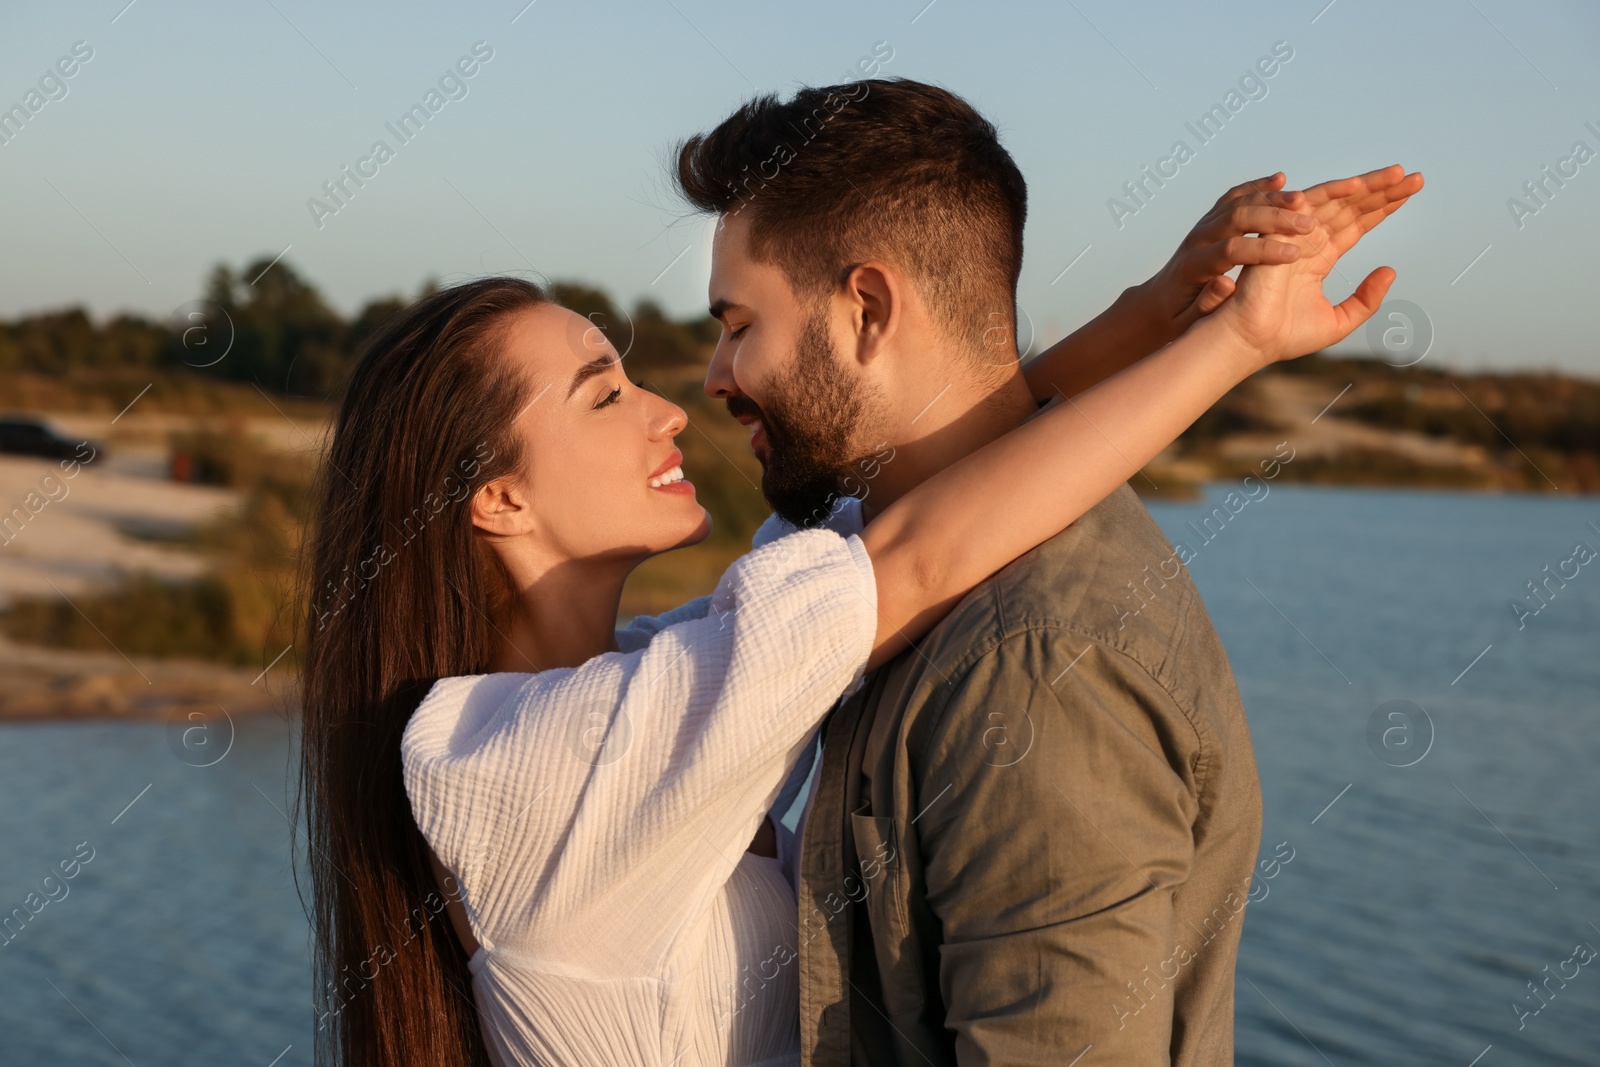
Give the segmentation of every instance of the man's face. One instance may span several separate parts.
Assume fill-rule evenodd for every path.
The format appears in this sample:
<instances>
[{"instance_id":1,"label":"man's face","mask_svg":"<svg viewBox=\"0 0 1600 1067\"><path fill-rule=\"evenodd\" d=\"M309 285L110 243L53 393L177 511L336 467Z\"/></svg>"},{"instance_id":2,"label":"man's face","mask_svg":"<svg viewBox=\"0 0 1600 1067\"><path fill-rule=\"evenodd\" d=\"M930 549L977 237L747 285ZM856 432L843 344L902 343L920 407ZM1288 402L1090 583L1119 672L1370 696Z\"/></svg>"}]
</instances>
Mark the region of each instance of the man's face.
<instances>
[{"instance_id":1,"label":"man's face","mask_svg":"<svg viewBox=\"0 0 1600 1067\"><path fill-rule=\"evenodd\" d=\"M710 293L712 312L724 325L706 377L706 394L726 399L730 414L752 430L751 446L763 467L762 492L772 509L795 526L813 525L826 516L839 490L841 477L870 449L869 431L883 405L855 362L840 352L828 304L816 307L798 297L780 267L749 258L747 219L737 216L723 219L714 238Z\"/></svg>"}]
</instances>

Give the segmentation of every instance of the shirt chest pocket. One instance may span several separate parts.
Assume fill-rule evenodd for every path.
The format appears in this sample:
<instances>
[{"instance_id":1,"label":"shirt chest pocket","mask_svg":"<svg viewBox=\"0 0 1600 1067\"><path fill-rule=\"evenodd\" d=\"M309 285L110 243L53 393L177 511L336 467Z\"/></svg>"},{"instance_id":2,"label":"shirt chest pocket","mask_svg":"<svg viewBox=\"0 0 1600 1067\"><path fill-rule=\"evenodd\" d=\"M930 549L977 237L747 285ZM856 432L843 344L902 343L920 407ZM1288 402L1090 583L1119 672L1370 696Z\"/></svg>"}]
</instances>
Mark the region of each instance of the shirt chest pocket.
<instances>
[{"instance_id":1,"label":"shirt chest pocket","mask_svg":"<svg viewBox=\"0 0 1600 1067\"><path fill-rule=\"evenodd\" d=\"M847 894L861 905L867 915L880 967L887 971L899 968L908 954L914 955L905 899L907 882L904 872L900 841L892 818L870 815L866 804L850 815L858 868L856 872L846 878Z\"/></svg>"}]
</instances>

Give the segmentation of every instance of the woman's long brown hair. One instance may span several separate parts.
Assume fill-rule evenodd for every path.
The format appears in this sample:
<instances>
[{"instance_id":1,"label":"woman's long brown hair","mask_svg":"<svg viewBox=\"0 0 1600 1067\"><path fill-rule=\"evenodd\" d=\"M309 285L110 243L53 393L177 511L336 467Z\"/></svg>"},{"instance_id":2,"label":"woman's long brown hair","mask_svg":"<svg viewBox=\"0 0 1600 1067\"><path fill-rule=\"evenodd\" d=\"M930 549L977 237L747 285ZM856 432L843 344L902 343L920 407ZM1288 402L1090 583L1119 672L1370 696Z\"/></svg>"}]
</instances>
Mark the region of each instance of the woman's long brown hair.
<instances>
[{"instance_id":1,"label":"woman's long brown hair","mask_svg":"<svg viewBox=\"0 0 1600 1067\"><path fill-rule=\"evenodd\" d=\"M367 344L345 389L319 486L320 513L307 558L310 599L302 680L303 704L301 803L306 815L315 951L317 1062L366 1067L478 1067L487 1061L464 953L455 937L403 784L400 742L409 718L436 678L487 672L497 645L491 615L505 591L503 570L473 534L468 502L475 487L516 469L521 458L511 426L528 401L527 381L502 357L503 337L514 312L546 302L545 291L521 279L498 277L472 281L428 295L389 321Z\"/></svg>"}]
</instances>

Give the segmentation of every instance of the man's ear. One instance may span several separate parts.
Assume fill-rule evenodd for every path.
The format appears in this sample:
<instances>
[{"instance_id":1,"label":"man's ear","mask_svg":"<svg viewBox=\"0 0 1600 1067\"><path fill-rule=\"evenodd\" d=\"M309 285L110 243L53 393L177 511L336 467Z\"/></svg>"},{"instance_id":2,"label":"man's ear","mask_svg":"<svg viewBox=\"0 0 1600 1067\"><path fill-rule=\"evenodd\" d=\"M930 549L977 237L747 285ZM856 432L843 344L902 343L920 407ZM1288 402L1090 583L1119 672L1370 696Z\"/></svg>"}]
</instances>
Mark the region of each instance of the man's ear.
<instances>
[{"instance_id":1,"label":"man's ear","mask_svg":"<svg viewBox=\"0 0 1600 1067\"><path fill-rule=\"evenodd\" d=\"M866 365L882 353L902 326L905 310L905 281L894 268L880 261L870 260L853 267L842 285L841 297L848 311L855 348L855 359Z\"/></svg>"},{"instance_id":2,"label":"man's ear","mask_svg":"<svg viewBox=\"0 0 1600 1067\"><path fill-rule=\"evenodd\" d=\"M533 515L531 505L520 481L507 477L492 480L479 487L470 498L471 519L475 528L488 534L501 537L512 537L530 532L533 528Z\"/></svg>"}]
</instances>

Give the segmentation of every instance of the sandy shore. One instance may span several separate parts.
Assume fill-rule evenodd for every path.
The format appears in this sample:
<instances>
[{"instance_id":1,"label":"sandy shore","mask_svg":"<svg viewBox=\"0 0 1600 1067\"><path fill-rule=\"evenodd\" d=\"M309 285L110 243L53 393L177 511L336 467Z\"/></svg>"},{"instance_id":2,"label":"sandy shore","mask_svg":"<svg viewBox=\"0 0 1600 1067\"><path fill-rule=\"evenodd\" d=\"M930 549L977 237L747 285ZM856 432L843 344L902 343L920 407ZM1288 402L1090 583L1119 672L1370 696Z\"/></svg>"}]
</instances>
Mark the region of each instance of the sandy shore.
<instances>
[{"instance_id":1,"label":"sandy shore","mask_svg":"<svg viewBox=\"0 0 1600 1067\"><path fill-rule=\"evenodd\" d=\"M294 708L293 673L281 666L265 673L233 669L206 662L170 659L126 659L114 651L88 653L24 646L0 638L0 722L10 721L106 718L145 721L165 721L284 712Z\"/></svg>"},{"instance_id":2,"label":"sandy shore","mask_svg":"<svg viewBox=\"0 0 1600 1067\"><path fill-rule=\"evenodd\" d=\"M66 477L56 461L0 455L0 520L6 523L0 534L0 607L15 597L73 595L93 584L111 580L118 570L143 571L174 579L196 576L206 563L192 552L148 540L179 535L216 518L240 501L238 494L230 490L173 483L165 479L166 453L164 448L125 446L82 467L74 477Z\"/></svg>"},{"instance_id":3,"label":"sandy shore","mask_svg":"<svg viewBox=\"0 0 1600 1067\"><path fill-rule=\"evenodd\" d=\"M167 478L168 450L161 441L172 417L157 416L160 425L130 415L117 425L106 453L68 479L56 461L0 455L0 521L10 514L12 523L0 533L0 607L15 597L73 597L116 576L119 570L144 571L172 579L190 578L204 571L206 560L181 546L160 543L216 519L241 501L232 490L173 483ZM206 662L122 657L108 642L104 652L81 652L18 644L0 637L0 721L88 718L179 720L195 715L252 714L274 711L292 704L292 672L281 665L257 680L258 670L241 670ZM54 420L72 435L105 441L112 429L104 418L61 416ZM277 429L281 447L303 446L307 437L291 424Z\"/></svg>"}]
</instances>

